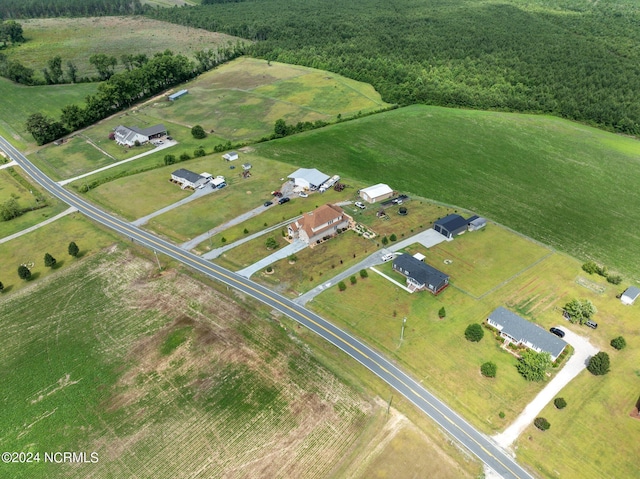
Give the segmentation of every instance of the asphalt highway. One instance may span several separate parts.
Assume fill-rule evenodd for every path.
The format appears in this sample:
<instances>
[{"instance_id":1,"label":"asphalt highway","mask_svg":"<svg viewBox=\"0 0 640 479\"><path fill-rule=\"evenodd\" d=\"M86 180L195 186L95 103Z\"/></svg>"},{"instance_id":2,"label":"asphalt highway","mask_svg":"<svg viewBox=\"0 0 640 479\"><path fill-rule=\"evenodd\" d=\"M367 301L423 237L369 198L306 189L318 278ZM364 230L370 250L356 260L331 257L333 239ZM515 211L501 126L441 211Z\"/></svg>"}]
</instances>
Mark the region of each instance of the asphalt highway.
<instances>
[{"instance_id":1,"label":"asphalt highway","mask_svg":"<svg viewBox=\"0 0 640 479\"><path fill-rule=\"evenodd\" d=\"M227 270L139 228L112 216L65 189L42 173L20 152L0 136L0 149L19 164L29 175L50 193L95 221L148 248L177 260L210 277L253 297L272 308L281 312L314 332L359 362L383 380L436 422L442 428L485 464L505 479L518 478L533 478L514 459L487 436L479 432L441 401L436 398L418 382L376 351L314 313L284 297L252 281Z\"/></svg>"}]
</instances>

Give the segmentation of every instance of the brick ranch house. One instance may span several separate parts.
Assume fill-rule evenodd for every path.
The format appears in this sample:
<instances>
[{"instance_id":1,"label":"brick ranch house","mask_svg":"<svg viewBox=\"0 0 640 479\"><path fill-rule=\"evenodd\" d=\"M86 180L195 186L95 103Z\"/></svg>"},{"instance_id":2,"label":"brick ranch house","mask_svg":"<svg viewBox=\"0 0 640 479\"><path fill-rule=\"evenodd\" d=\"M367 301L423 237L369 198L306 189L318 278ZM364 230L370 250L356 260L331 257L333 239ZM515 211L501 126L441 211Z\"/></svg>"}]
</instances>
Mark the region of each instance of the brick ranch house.
<instances>
[{"instance_id":1,"label":"brick ranch house","mask_svg":"<svg viewBox=\"0 0 640 479\"><path fill-rule=\"evenodd\" d=\"M288 236L292 239L299 239L309 244L314 244L329 236L334 236L340 230L349 228L352 218L343 211L338 205L326 204L310 212L306 213L299 219L288 225Z\"/></svg>"}]
</instances>

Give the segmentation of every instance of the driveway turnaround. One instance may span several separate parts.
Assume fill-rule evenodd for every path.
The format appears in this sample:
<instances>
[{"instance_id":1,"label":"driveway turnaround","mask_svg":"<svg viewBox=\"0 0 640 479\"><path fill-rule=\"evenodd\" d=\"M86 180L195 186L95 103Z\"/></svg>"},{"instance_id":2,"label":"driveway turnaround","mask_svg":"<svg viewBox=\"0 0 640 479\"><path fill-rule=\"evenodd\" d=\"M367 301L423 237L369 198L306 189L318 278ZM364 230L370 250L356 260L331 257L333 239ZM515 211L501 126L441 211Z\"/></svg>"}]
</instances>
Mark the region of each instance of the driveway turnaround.
<instances>
[{"instance_id":1,"label":"driveway turnaround","mask_svg":"<svg viewBox=\"0 0 640 479\"><path fill-rule=\"evenodd\" d=\"M430 248L445 241L451 241L454 239L448 239L443 235L430 228L422 232L416 234L408 238L389 245L388 248L395 252L406 247L418 242L427 248Z\"/></svg>"},{"instance_id":2,"label":"driveway turnaround","mask_svg":"<svg viewBox=\"0 0 640 479\"><path fill-rule=\"evenodd\" d=\"M209 277L252 297L304 326L357 361L389 385L430 418L441 428L489 467L505 479L533 477L515 461L513 457L501 448L491 439L478 431L432 394L418 381L402 370L393 362L356 338L314 313L263 286L212 263L148 232L108 214L82 198L68 191L46 176L4 138L0 137L0 148L20 164L22 168L49 192L95 221L156 252L169 257Z\"/></svg>"},{"instance_id":3,"label":"driveway turnaround","mask_svg":"<svg viewBox=\"0 0 640 479\"><path fill-rule=\"evenodd\" d=\"M574 333L566 328L561 328L565 333L564 340L574 348L574 353L562 369L554 378L525 408L515 421L503 432L495 436L494 439L498 444L504 448L508 448L518 437L535 419L545 406L556 397L559 392L586 367L590 358L599 352L587 339Z\"/></svg>"}]
</instances>

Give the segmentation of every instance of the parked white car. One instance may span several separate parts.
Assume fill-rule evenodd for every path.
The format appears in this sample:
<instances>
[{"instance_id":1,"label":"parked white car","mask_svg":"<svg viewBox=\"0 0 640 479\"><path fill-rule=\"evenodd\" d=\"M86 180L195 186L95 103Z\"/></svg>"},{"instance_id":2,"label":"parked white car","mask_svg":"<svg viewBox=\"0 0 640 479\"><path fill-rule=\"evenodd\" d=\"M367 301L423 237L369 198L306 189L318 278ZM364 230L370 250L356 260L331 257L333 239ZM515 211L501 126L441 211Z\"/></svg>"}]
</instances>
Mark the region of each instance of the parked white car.
<instances>
[{"instance_id":1,"label":"parked white car","mask_svg":"<svg viewBox=\"0 0 640 479\"><path fill-rule=\"evenodd\" d=\"M394 254L392 253L388 253L386 254L385 254L381 257L382 261L386 262L391 260L394 259Z\"/></svg>"},{"instance_id":2,"label":"parked white car","mask_svg":"<svg viewBox=\"0 0 640 479\"><path fill-rule=\"evenodd\" d=\"M299 197L303 198L307 198L308 196L308 194L304 192L300 192L299 195Z\"/></svg>"},{"instance_id":3,"label":"parked white car","mask_svg":"<svg viewBox=\"0 0 640 479\"><path fill-rule=\"evenodd\" d=\"M355 206L361 209L365 209L367 207L361 202L355 202Z\"/></svg>"}]
</instances>

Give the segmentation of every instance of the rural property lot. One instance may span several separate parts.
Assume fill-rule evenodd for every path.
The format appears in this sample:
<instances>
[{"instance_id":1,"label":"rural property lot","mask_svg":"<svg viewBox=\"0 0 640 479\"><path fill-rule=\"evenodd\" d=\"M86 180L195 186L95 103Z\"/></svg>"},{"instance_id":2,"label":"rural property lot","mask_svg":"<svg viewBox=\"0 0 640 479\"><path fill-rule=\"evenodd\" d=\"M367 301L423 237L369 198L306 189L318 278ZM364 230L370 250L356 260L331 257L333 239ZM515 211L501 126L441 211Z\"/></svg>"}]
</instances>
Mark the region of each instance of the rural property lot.
<instances>
[{"instance_id":1,"label":"rural property lot","mask_svg":"<svg viewBox=\"0 0 640 479\"><path fill-rule=\"evenodd\" d=\"M97 464L62 465L58 464L5 465L5 473L17 478L131 476L166 478L203 475L210 477L327 477L347 469L356 470L352 477L368 477L358 472L358 467L388 452L374 449L381 435L400 440L405 433L417 434L404 423L388 429L385 423L386 404L367 401L292 340L287 330L260 311L253 311L229 301L210 287L173 271L157 276L154 265L115 245L44 282L35 283L8 301L13 321L0 323L0 331L7 340L3 348L1 375L5 390L5 414L0 415L4 447L11 450L53 451L78 450L98 452L100 460ZM436 454L443 452L418 433L417 440ZM48 303L58 307L41 316L32 312ZM450 463L444 467L445 477L458 477L448 470L462 472Z\"/></svg>"}]
</instances>

